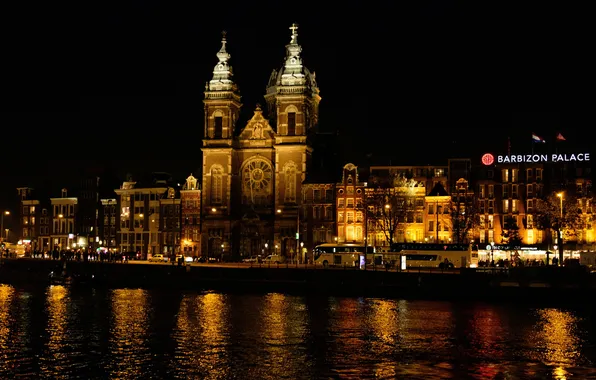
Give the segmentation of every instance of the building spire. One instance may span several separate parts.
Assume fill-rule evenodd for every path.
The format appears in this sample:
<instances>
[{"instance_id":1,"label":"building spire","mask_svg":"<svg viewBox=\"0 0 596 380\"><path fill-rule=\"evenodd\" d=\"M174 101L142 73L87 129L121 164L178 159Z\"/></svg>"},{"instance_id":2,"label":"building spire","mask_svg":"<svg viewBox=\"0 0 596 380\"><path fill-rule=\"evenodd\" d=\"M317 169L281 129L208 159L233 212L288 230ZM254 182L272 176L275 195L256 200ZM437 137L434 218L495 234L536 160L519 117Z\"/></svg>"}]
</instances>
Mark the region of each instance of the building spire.
<instances>
[{"instance_id":1,"label":"building spire","mask_svg":"<svg viewBox=\"0 0 596 380\"><path fill-rule=\"evenodd\" d=\"M282 78L282 84L297 85L305 85L305 80L303 69L302 60L300 56L302 49L297 40L298 36L297 29L298 31L298 24L294 23L289 28L291 31L291 41L286 47L286 58ZM286 79L287 83L284 83L284 79Z\"/></svg>"},{"instance_id":2,"label":"building spire","mask_svg":"<svg viewBox=\"0 0 596 380\"><path fill-rule=\"evenodd\" d=\"M222 39L221 41L222 45L220 49L217 53L218 61L213 71L213 77L208 86L208 91L228 91L233 90L234 84L232 79L233 75L232 68L229 63L231 56L226 50L227 38L226 39L227 32L222 30Z\"/></svg>"},{"instance_id":3,"label":"building spire","mask_svg":"<svg viewBox=\"0 0 596 380\"><path fill-rule=\"evenodd\" d=\"M225 62L226 62L231 58L230 54L226 51L226 46L227 42L226 37L227 32L225 30L221 32L222 34L222 38L221 42L222 44L221 48L217 54L220 63Z\"/></svg>"}]
</instances>

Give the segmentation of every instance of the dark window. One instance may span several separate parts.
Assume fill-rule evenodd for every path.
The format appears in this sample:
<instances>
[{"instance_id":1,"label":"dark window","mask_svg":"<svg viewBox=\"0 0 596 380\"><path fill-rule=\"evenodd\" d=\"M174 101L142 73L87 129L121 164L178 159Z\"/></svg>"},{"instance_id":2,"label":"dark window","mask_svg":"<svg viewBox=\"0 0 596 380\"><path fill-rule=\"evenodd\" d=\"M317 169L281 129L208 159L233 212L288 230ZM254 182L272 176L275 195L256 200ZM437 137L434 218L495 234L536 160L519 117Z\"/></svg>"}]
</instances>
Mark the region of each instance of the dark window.
<instances>
[{"instance_id":1,"label":"dark window","mask_svg":"<svg viewBox=\"0 0 596 380\"><path fill-rule=\"evenodd\" d=\"M216 116L214 120L214 138L222 138L223 124L223 118L220 116Z\"/></svg>"},{"instance_id":2,"label":"dark window","mask_svg":"<svg viewBox=\"0 0 596 380\"><path fill-rule=\"evenodd\" d=\"M288 135L295 135L296 133L296 115L294 112L290 112L289 114L288 112Z\"/></svg>"}]
</instances>

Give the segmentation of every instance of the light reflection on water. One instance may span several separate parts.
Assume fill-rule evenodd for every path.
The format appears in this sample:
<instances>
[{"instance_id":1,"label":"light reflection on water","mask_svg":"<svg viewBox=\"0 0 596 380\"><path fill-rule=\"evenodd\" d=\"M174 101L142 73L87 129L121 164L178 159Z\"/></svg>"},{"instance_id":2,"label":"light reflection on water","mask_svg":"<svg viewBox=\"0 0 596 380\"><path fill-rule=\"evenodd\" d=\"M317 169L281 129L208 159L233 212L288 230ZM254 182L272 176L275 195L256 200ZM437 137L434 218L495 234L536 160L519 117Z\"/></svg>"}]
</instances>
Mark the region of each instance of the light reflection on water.
<instances>
[{"instance_id":1,"label":"light reflection on water","mask_svg":"<svg viewBox=\"0 0 596 380\"><path fill-rule=\"evenodd\" d=\"M512 379L545 378L559 379L596 377L593 363L596 358L596 316L592 309L531 308L517 305L471 303L467 304L433 301L413 301L367 298L301 297L273 293L262 295L166 292L126 289L108 291L74 290L60 286L36 289L22 289L0 284L0 379L20 376L25 378L200 379L390 379L399 378L418 379L505 378Z\"/></svg>"}]
</instances>

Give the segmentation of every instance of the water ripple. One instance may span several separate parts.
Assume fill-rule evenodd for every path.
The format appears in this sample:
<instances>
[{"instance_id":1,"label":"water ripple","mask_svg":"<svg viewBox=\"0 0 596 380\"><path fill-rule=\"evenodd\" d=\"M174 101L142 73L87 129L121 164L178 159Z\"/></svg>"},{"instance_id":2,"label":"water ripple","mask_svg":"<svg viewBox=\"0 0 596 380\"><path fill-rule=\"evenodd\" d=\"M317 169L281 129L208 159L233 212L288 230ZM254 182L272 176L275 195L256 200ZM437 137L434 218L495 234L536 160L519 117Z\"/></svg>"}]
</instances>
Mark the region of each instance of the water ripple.
<instances>
[{"instance_id":1,"label":"water ripple","mask_svg":"<svg viewBox=\"0 0 596 380\"><path fill-rule=\"evenodd\" d=\"M151 291L136 289L122 289L109 291L75 290L59 286L25 289L0 284L0 378L81 379L360 379L462 379L595 378L596 342L595 316L592 309L573 310L470 303L395 300L374 298L300 297L274 293L262 295Z\"/></svg>"}]
</instances>

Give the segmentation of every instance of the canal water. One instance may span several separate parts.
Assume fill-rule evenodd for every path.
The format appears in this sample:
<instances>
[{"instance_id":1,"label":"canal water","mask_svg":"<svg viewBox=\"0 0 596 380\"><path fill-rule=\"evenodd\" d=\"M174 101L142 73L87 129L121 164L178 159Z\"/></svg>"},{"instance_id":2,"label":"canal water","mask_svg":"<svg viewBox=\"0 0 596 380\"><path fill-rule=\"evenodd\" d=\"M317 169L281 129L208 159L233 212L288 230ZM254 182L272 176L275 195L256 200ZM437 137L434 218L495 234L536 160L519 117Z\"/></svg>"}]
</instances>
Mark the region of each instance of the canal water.
<instances>
[{"instance_id":1,"label":"canal water","mask_svg":"<svg viewBox=\"0 0 596 380\"><path fill-rule=\"evenodd\" d=\"M421 301L375 298L347 298L312 295L254 294L203 292L182 292L129 289L110 290L72 289L61 286L39 287L19 287L0 284L0 378L52 379L378 379L543 379L596 378L596 314L593 308L582 306L552 306L518 302L508 303Z\"/></svg>"}]
</instances>

